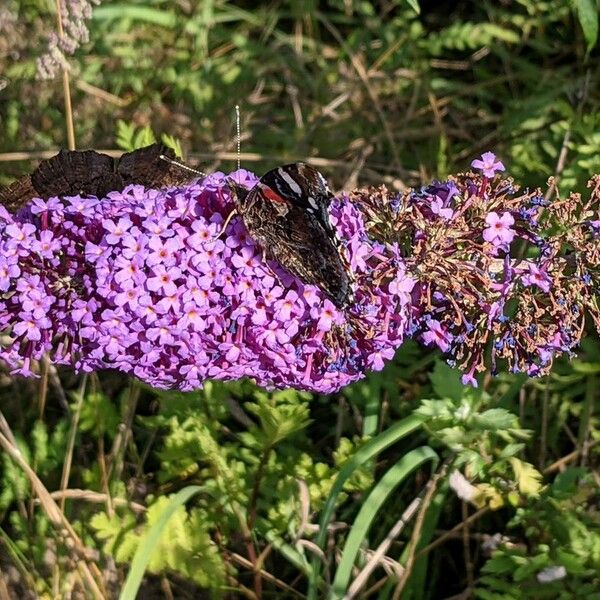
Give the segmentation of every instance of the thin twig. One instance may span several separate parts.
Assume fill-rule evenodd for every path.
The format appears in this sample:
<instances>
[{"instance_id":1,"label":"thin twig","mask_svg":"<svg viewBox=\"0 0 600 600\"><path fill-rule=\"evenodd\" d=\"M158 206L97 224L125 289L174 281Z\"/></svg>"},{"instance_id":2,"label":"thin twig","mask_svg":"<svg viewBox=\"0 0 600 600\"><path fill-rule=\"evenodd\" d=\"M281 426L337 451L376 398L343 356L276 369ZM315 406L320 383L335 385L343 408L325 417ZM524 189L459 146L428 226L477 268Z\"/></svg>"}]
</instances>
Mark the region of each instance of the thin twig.
<instances>
[{"instance_id":1,"label":"thin twig","mask_svg":"<svg viewBox=\"0 0 600 600\"><path fill-rule=\"evenodd\" d=\"M463 553L467 578L467 583L468 589L474 589L474 572L471 555L469 524L465 524L462 529ZM462 500L461 505L463 522L467 521L469 516L468 509L468 504Z\"/></svg>"},{"instance_id":2,"label":"thin twig","mask_svg":"<svg viewBox=\"0 0 600 600\"><path fill-rule=\"evenodd\" d=\"M41 360L41 365L40 379L38 387L38 416L41 421L43 418L47 398L48 388L49 372L50 362L48 356L44 355Z\"/></svg>"},{"instance_id":3,"label":"thin twig","mask_svg":"<svg viewBox=\"0 0 600 600\"><path fill-rule=\"evenodd\" d=\"M253 529L257 515L257 507L260 487L268 461L273 448L269 446L264 449L260 459L254 479L253 487L249 503L248 511L247 528L250 533ZM258 599L262 598L262 581L260 565L264 561L264 557L260 562L253 551L254 556L252 559L254 563L254 590ZM247 542L254 552L254 547L250 538Z\"/></svg>"},{"instance_id":4,"label":"thin twig","mask_svg":"<svg viewBox=\"0 0 600 600\"><path fill-rule=\"evenodd\" d=\"M562 457L547 467L543 471L543 475L548 475L556 471L560 470L566 465L571 462L575 462L581 453L581 449L578 448L570 453ZM600 443L600 439L591 442L588 446L588 450Z\"/></svg>"},{"instance_id":5,"label":"thin twig","mask_svg":"<svg viewBox=\"0 0 600 600\"><path fill-rule=\"evenodd\" d=\"M260 568L260 574L264 580L269 582L295 596L302 598L304 597L304 595L270 573ZM231 560L244 568L253 569L252 563L246 558L236 553L228 553Z\"/></svg>"},{"instance_id":6,"label":"thin twig","mask_svg":"<svg viewBox=\"0 0 600 600\"><path fill-rule=\"evenodd\" d=\"M409 544L409 552L404 567L404 571L394 591L393 600L400 600L402 592L412 571L415 562L417 558L416 550L420 537L426 514L429 507L437 490L437 485L440 480L445 477L451 461L446 461L434 476L430 480L427 484L426 491L417 516Z\"/></svg>"},{"instance_id":7,"label":"thin twig","mask_svg":"<svg viewBox=\"0 0 600 600\"><path fill-rule=\"evenodd\" d=\"M67 69L63 65L62 72L63 88L65 112L65 117L67 133L67 142L69 150L75 150L75 135L71 97L69 73ZM61 0L55 0L57 16L58 35L60 39L64 39L64 32L62 20L62 4Z\"/></svg>"},{"instance_id":8,"label":"thin twig","mask_svg":"<svg viewBox=\"0 0 600 600\"><path fill-rule=\"evenodd\" d=\"M598 378L594 375L590 375L587 379L585 397L583 404L578 434L577 446L580 451L580 465L585 466L589 452L590 442L589 438L592 418L594 411L594 407L597 390Z\"/></svg>"},{"instance_id":9,"label":"thin twig","mask_svg":"<svg viewBox=\"0 0 600 600\"><path fill-rule=\"evenodd\" d=\"M56 500L71 499L81 500L92 503L102 504L107 502L107 495L102 493L84 489L72 488L55 491L50 493L51 497ZM112 503L117 506L127 507L136 512L142 513L147 510L146 506L123 498L111 498ZM39 504L39 499L35 501Z\"/></svg>"},{"instance_id":10,"label":"thin twig","mask_svg":"<svg viewBox=\"0 0 600 600\"><path fill-rule=\"evenodd\" d=\"M74 85L83 92L101 99L103 101L112 104L121 108L130 104L132 100L123 99L107 91L90 84L82 79L77 79Z\"/></svg>"},{"instance_id":11,"label":"thin twig","mask_svg":"<svg viewBox=\"0 0 600 600\"><path fill-rule=\"evenodd\" d=\"M550 386L549 378L546 378L542 400L542 409L540 439L540 449L538 461L539 470L543 469L546 458L546 448L548 425L549 391L549 384Z\"/></svg>"},{"instance_id":12,"label":"thin twig","mask_svg":"<svg viewBox=\"0 0 600 600\"><path fill-rule=\"evenodd\" d=\"M55 365L50 362L49 361L48 366L49 379L54 388L54 390L57 395L59 403L65 412L69 412L69 406L65 391L59 378L57 370Z\"/></svg>"},{"instance_id":13,"label":"thin twig","mask_svg":"<svg viewBox=\"0 0 600 600\"><path fill-rule=\"evenodd\" d=\"M110 491L108 472L106 465L106 458L105 451L104 436L100 436L98 440L98 462L100 471L101 487L104 492L104 495L106 499L106 508L109 517L114 517L114 511L113 500Z\"/></svg>"},{"instance_id":14,"label":"thin twig","mask_svg":"<svg viewBox=\"0 0 600 600\"><path fill-rule=\"evenodd\" d=\"M120 479L123 467L125 451L131 434L132 423L134 419L140 392L139 384L133 379L130 384L128 400L127 401L127 411L123 422L119 425L117 434L113 443L110 455L111 462L108 471L108 479Z\"/></svg>"},{"instance_id":15,"label":"thin twig","mask_svg":"<svg viewBox=\"0 0 600 600\"><path fill-rule=\"evenodd\" d=\"M440 470L429 480L424 488L417 497L416 496L402 514L400 518L389 531L385 538L371 555L367 563L359 573L349 588L343 600L351 600L357 596L367 582L371 574L380 563L388 551L391 545L400 534L406 525L420 509L419 516L423 515L430 502L437 487L437 483L442 476L446 473L448 465L444 464ZM403 575L406 571L406 568L411 568L407 560L407 567L403 569ZM415 529L420 528L418 520L415 525Z\"/></svg>"},{"instance_id":16,"label":"thin twig","mask_svg":"<svg viewBox=\"0 0 600 600\"><path fill-rule=\"evenodd\" d=\"M461 531L463 527L468 526L489 512L491 509L487 506L480 509L466 519L457 524L457 525L440 536L422 549L417 552L416 558L419 558L441 545L446 541L454 537L457 532Z\"/></svg>"},{"instance_id":17,"label":"thin twig","mask_svg":"<svg viewBox=\"0 0 600 600\"><path fill-rule=\"evenodd\" d=\"M356 597L368 580L371 574L380 563L386 554L393 542L400 534L409 521L413 518L422 502L423 496L416 496L404 511L401 516L387 534L385 538L379 545L373 553L366 564L356 577L344 597L344 600L350 600Z\"/></svg>"}]
</instances>

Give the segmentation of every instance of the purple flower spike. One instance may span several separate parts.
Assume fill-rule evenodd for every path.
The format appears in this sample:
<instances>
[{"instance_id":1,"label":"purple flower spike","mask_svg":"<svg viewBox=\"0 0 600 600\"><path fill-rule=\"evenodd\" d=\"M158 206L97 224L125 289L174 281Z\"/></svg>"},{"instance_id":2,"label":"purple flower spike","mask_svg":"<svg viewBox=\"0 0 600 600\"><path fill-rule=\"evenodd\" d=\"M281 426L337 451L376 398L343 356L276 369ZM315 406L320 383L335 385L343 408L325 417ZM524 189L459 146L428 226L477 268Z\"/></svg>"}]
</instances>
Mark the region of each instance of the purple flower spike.
<instances>
[{"instance_id":1,"label":"purple flower spike","mask_svg":"<svg viewBox=\"0 0 600 600\"><path fill-rule=\"evenodd\" d=\"M131 374L156 387L192 390L209 378L228 380L250 377L264 387L292 387L329 393L363 377L368 369L380 370L402 343L409 321L413 280L407 275L398 245L378 243L367 234L361 212L345 197L332 202L330 214L354 271L356 304L342 313L316 286L305 285L272 262L267 265L237 216L222 235L222 224L233 207L225 175L216 172L200 183L179 189L157 191L131 186L104 199L74 197L63 200L35 201L35 211L24 210L16 218L0 210L0 329L9 333L10 343L0 347L0 358L15 373L31 376L31 362L48 353L54 361L87 372L108 367ZM251 186L257 179L245 170L232 174L235 181Z\"/></svg>"},{"instance_id":2,"label":"purple flower spike","mask_svg":"<svg viewBox=\"0 0 600 600\"><path fill-rule=\"evenodd\" d=\"M495 154L491 152L486 152L482 154L481 159L472 160L471 167L481 170L486 178L493 178L497 172L502 172L506 170L502 162L497 160Z\"/></svg>"}]
</instances>

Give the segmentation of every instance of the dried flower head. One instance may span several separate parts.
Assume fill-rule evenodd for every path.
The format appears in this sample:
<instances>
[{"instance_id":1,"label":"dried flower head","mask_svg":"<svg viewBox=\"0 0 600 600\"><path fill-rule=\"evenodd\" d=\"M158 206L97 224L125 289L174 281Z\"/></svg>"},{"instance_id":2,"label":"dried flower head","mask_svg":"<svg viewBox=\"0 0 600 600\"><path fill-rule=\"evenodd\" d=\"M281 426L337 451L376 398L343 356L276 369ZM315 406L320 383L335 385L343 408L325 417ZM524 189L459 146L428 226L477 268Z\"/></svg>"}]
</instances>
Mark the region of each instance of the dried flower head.
<instances>
[{"instance_id":1,"label":"dried flower head","mask_svg":"<svg viewBox=\"0 0 600 600\"><path fill-rule=\"evenodd\" d=\"M435 345L448 356L448 362L462 369L464 382L476 385L475 374L490 367L494 373L500 368L535 375L548 373L555 355L572 352L583 335L586 308L598 327L599 317L597 294L600 277L600 254L598 250L600 194L600 177L589 183L595 188L585 204L577 194L548 203L538 190L521 192L511 179L489 179L491 170L499 168L494 155L487 152L477 164L484 174L467 173L399 195L388 192L385 188L365 190L353 194L352 199L364 212L369 234L387 244L396 243L404 250L407 271L417 282L413 292L414 334L426 343Z\"/></svg>"}]
</instances>

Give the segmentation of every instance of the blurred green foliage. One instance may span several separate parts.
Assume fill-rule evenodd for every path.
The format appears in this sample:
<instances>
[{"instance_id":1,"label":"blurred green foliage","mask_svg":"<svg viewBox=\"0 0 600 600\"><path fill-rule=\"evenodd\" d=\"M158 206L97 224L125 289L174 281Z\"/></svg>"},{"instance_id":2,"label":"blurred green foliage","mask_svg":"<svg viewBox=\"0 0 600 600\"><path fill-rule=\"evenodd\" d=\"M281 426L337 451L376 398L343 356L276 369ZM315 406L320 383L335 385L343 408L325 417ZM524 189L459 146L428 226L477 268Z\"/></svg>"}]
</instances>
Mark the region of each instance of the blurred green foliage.
<instances>
[{"instance_id":1,"label":"blurred green foliage","mask_svg":"<svg viewBox=\"0 0 600 600\"><path fill-rule=\"evenodd\" d=\"M542 185L556 170L563 143L569 151L562 169L564 188L583 188L588 177L599 169L600 142L595 134L600 117L597 52L593 51L595 0L518 0L470 2L421 2L420 15L406 0L302 2L285 0L269 3L216 0L169 2L155 0L103 1L89 23L91 42L78 50L70 62L78 147L113 147L119 119L181 139L184 153L210 165L215 151L235 151L234 105L242 105L243 151L259 153L263 160L245 166L259 171L290 159L317 156L333 161L325 171L340 186L357 176L361 183L413 184L466 168L473 157L492 148L525 185ZM41 150L66 144L61 79L49 82L35 81L35 59L42 53L54 19L52 4L33 0L7 0L5 11L16 18L5 20L0 48L0 72L6 85L0 93L0 151ZM11 165L5 179L30 165Z\"/></svg>"},{"instance_id":2,"label":"blurred green foliage","mask_svg":"<svg viewBox=\"0 0 600 600\"><path fill-rule=\"evenodd\" d=\"M407 342L387 368L329 398L292 391L266 392L248 383L209 383L192 395L150 390L109 372L91 376L82 404L65 400L79 382L67 371L51 376L47 394L35 383L0 374L0 406L14 432L18 448L50 491L60 490L65 457L74 435L67 487L74 493L65 501L65 513L98 567L105 597L117 597L132 559L179 491L193 484L201 490L176 510L148 559L140 597L341 597L413 501L421 504L387 549L385 565L372 571L358 597L436 599L454 596L488 598L598 598L600 562L597 395L600 355L597 333L590 333L577 360L560 360L551 376L541 381L508 374L484 381L481 389L466 388L434 353ZM551 174L560 176L560 190L583 189L589 176L600 171L600 70L596 46L598 17L596 0L369 1L345 0L258 3L217 0L104 0L89 23L90 41L69 61L78 147L133 149L159 138L206 169L233 167L217 155L235 151L235 104L242 108L242 150L259 154L259 160L243 165L258 172L293 158L328 158L322 169L337 186L360 184L414 185L466 168L473 157L492 148L522 185L542 186ZM39 0L6 0L0 10L0 152L47 150L66 145L61 81L36 81L35 63L54 24L54 4ZM62 598L87 587L75 565L79 558L61 528L56 528L36 500L24 472L3 452L0 462L0 584L21 598L34 589L42 598ZM457 498L447 479L454 470L462 471L477 491L471 506ZM3 163L0 184L31 168L34 162ZM557 581L541 582L539 574L552 567L564 567ZM436 487L427 492L435 455L441 459ZM406 434L391 437L388 433L417 414ZM317 533L319 521L327 523L323 545Z\"/></svg>"}]
</instances>

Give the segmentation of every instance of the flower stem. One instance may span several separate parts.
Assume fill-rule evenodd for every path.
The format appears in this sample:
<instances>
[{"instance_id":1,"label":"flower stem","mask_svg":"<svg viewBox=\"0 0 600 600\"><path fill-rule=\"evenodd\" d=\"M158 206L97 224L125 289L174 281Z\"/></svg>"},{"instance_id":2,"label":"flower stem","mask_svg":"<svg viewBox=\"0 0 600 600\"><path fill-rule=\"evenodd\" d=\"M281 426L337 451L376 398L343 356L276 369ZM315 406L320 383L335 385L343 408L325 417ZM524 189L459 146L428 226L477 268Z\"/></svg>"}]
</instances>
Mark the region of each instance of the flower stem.
<instances>
[{"instance_id":1,"label":"flower stem","mask_svg":"<svg viewBox=\"0 0 600 600\"><path fill-rule=\"evenodd\" d=\"M75 136L70 87L70 79L68 70L63 65L62 69L63 81L63 88L65 116L67 135L67 145L69 150L75 150ZM56 5L58 32L60 39L64 39L64 31L62 21L62 5L61 0L55 0Z\"/></svg>"}]
</instances>

